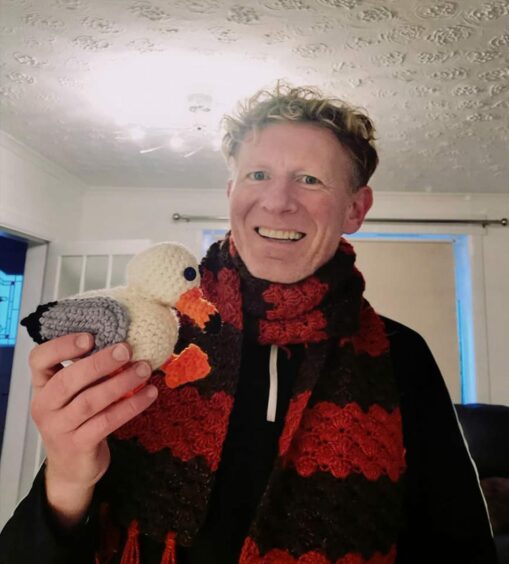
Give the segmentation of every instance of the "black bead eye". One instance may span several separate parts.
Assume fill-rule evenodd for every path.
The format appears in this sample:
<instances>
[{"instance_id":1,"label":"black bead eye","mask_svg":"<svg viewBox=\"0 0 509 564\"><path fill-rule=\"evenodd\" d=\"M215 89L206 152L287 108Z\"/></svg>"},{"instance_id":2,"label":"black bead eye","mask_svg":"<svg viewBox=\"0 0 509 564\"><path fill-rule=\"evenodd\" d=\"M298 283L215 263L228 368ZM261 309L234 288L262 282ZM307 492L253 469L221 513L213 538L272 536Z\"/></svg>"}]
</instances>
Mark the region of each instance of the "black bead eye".
<instances>
[{"instance_id":1,"label":"black bead eye","mask_svg":"<svg viewBox=\"0 0 509 564\"><path fill-rule=\"evenodd\" d=\"M196 278L197 274L196 269L192 267L188 267L184 270L183 275L184 273L184 278L188 281L192 281Z\"/></svg>"}]
</instances>

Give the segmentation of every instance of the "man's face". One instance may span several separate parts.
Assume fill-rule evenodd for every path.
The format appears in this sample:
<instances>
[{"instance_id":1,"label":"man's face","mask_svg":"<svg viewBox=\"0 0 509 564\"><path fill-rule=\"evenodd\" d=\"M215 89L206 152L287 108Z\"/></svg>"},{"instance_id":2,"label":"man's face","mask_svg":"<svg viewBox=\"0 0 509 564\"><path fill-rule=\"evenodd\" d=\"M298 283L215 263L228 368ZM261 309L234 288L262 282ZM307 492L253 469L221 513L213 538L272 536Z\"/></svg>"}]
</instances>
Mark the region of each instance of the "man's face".
<instances>
[{"instance_id":1,"label":"man's face","mask_svg":"<svg viewBox=\"0 0 509 564\"><path fill-rule=\"evenodd\" d=\"M372 202L371 188L364 187L354 194L351 193L351 158L331 131L310 123L283 122L266 126L255 137L249 134L241 144L234 165L234 175L228 186L231 226L234 244L252 276L274 282L289 283L298 281L312 274L335 254L342 234L355 232L360 226Z\"/></svg>"}]
</instances>

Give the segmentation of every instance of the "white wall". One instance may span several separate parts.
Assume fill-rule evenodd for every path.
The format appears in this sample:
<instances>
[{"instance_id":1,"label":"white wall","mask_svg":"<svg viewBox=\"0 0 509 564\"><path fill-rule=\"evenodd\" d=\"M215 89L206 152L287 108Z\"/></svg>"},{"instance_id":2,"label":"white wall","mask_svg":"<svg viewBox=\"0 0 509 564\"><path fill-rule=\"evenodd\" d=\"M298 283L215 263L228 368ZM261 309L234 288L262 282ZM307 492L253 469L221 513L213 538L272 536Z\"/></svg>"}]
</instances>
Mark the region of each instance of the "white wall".
<instances>
[{"instance_id":1,"label":"white wall","mask_svg":"<svg viewBox=\"0 0 509 564\"><path fill-rule=\"evenodd\" d=\"M29 240L25 271L21 309L22 317L33 311L41 299L46 256L46 241L74 239L78 237L78 226L82 208L82 194L86 188L84 184L64 170L0 130L0 230L14 231ZM29 484L33 477L33 464L26 461L24 455L29 447L35 445L36 438L34 424L25 416L29 413L31 383L27 360L29 351L34 345L25 331L19 330L17 338L9 394L9 399L0 465L0 529L10 515L19 497L27 492L20 490L20 478L25 474Z\"/></svg>"},{"instance_id":2,"label":"white wall","mask_svg":"<svg viewBox=\"0 0 509 564\"><path fill-rule=\"evenodd\" d=\"M228 216L228 203L225 189L161 189L105 188L88 190L84 196L80 235L84 240L95 239L137 239L148 238L154 241L176 240L186 245L197 255L201 254L200 245L201 230L207 227L212 228L227 227L227 222L220 224L215 222L185 223L181 222L175 223L172 219L172 215L177 212L193 215Z\"/></svg>"},{"instance_id":3,"label":"white wall","mask_svg":"<svg viewBox=\"0 0 509 564\"><path fill-rule=\"evenodd\" d=\"M50 240L72 238L77 236L76 228L81 212L81 196L87 186L63 169L43 157L4 132L0 130L0 227L8 228L42 240Z\"/></svg>"},{"instance_id":4,"label":"white wall","mask_svg":"<svg viewBox=\"0 0 509 564\"><path fill-rule=\"evenodd\" d=\"M471 226L458 227L414 224L394 225L366 223L363 232L437 233L461 233L470 235L470 249L473 272L473 302L476 346L477 392L478 401L509 404L509 380L506 376L508 361L506 330L509 324L509 228L495 226L486 228ZM149 238L155 241L176 240L188 245L195 253L200 254L200 233L202 229L226 226L226 223L176 223L172 221L172 213L220 216L227 216L228 204L224 189L182 190L102 188L94 188L84 194L80 233L81 239L126 239ZM477 219L509 217L509 195L473 195L381 192L375 194L375 203L369 218Z\"/></svg>"},{"instance_id":5,"label":"white wall","mask_svg":"<svg viewBox=\"0 0 509 564\"><path fill-rule=\"evenodd\" d=\"M487 342L492 403L498 403L509 404L509 341L508 337L509 331L509 228L502 230L492 230L490 237L485 239L484 252L485 272L487 328L488 338ZM504 218L509 216L509 206L505 205Z\"/></svg>"}]
</instances>

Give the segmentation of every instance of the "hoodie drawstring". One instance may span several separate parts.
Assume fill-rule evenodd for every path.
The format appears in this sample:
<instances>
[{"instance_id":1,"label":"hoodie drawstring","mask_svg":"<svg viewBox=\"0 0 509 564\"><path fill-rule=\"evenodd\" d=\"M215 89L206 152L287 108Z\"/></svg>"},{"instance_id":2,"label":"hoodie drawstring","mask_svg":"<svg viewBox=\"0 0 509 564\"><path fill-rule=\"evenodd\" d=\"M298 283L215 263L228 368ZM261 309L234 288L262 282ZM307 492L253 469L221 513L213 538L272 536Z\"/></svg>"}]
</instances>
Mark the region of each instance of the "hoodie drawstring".
<instances>
[{"instance_id":1,"label":"hoodie drawstring","mask_svg":"<svg viewBox=\"0 0 509 564\"><path fill-rule=\"evenodd\" d=\"M270 353L269 368L270 379L268 403L267 408L267 421L271 422L275 422L276 418L277 403L278 383L277 365L278 347L275 345L271 345Z\"/></svg>"}]
</instances>

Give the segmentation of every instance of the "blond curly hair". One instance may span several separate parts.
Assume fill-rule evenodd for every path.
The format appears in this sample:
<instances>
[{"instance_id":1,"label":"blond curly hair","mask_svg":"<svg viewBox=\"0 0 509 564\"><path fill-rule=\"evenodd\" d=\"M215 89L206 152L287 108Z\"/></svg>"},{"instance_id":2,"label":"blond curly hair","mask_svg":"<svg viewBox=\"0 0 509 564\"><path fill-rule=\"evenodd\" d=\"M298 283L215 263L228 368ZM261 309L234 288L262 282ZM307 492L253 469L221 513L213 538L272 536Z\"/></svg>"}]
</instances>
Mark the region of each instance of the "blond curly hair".
<instances>
[{"instance_id":1,"label":"blond curly hair","mask_svg":"<svg viewBox=\"0 0 509 564\"><path fill-rule=\"evenodd\" d=\"M311 122L331 130L342 145L350 154L352 162L352 187L354 191L367 184L378 164L378 157L375 145L375 128L370 118L362 111L337 98L327 98L318 89L311 87L293 87L279 80L273 90L260 90L239 106L235 114L223 116L222 125L225 132L222 142L222 151L227 163L236 158L240 145L249 132L255 133L267 125L280 121Z\"/></svg>"}]
</instances>

